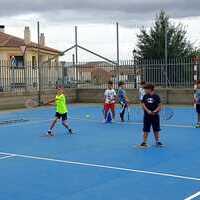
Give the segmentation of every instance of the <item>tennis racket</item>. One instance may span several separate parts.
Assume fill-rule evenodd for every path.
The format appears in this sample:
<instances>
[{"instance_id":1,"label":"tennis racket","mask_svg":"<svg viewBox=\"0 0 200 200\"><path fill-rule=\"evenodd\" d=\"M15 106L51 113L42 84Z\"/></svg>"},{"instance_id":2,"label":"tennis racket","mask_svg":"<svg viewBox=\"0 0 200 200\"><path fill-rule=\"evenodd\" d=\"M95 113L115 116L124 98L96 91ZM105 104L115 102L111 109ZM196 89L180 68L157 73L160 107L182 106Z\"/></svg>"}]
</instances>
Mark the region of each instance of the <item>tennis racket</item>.
<instances>
[{"instance_id":1,"label":"tennis racket","mask_svg":"<svg viewBox=\"0 0 200 200\"><path fill-rule=\"evenodd\" d=\"M41 105L44 106L50 105L50 103L48 102L50 102L49 98L45 97L44 97L42 102L41 102L39 105L38 100L34 99L27 99L25 102L25 107L29 109L32 109L37 107Z\"/></svg>"},{"instance_id":2,"label":"tennis racket","mask_svg":"<svg viewBox=\"0 0 200 200\"><path fill-rule=\"evenodd\" d=\"M129 104L127 107L127 113L128 121L130 121L130 114L131 110Z\"/></svg>"},{"instance_id":3,"label":"tennis racket","mask_svg":"<svg viewBox=\"0 0 200 200\"><path fill-rule=\"evenodd\" d=\"M130 120L131 112L130 105L128 103L120 102L119 103L121 107L120 114L123 110L128 111L124 113L127 113L127 118L129 122Z\"/></svg>"},{"instance_id":4,"label":"tennis racket","mask_svg":"<svg viewBox=\"0 0 200 200\"><path fill-rule=\"evenodd\" d=\"M106 116L105 117L105 112L106 112L104 108L103 109L102 111L103 115L103 119L104 119L106 123L108 123L112 121L112 116L111 111L108 111Z\"/></svg>"},{"instance_id":5,"label":"tennis racket","mask_svg":"<svg viewBox=\"0 0 200 200\"><path fill-rule=\"evenodd\" d=\"M27 99L25 102L25 107L29 109L35 108L39 106L39 105L38 101L37 101L33 99Z\"/></svg>"},{"instance_id":6,"label":"tennis racket","mask_svg":"<svg viewBox=\"0 0 200 200\"><path fill-rule=\"evenodd\" d=\"M174 110L172 108L168 107L166 107L164 106L159 113L160 117L161 120L164 121L168 121L174 117ZM143 119L144 112L142 108L138 107L135 107L134 110L134 120L138 122L141 122Z\"/></svg>"},{"instance_id":7,"label":"tennis racket","mask_svg":"<svg viewBox=\"0 0 200 200\"><path fill-rule=\"evenodd\" d=\"M168 107L163 107L160 112L160 116L161 120L166 121L167 121L173 118L174 116L174 110L172 108Z\"/></svg>"},{"instance_id":8,"label":"tennis racket","mask_svg":"<svg viewBox=\"0 0 200 200\"><path fill-rule=\"evenodd\" d=\"M134 107L133 110L133 120L137 122L142 122L143 120L144 112L142 108L138 106L139 107Z\"/></svg>"},{"instance_id":9,"label":"tennis racket","mask_svg":"<svg viewBox=\"0 0 200 200\"><path fill-rule=\"evenodd\" d=\"M127 111L127 115L128 121L130 121L133 115L132 111L131 106L130 104L127 104L127 109L126 107Z\"/></svg>"},{"instance_id":10,"label":"tennis racket","mask_svg":"<svg viewBox=\"0 0 200 200\"><path fill-rule=\"evenodd\" d=\"M107 121L105 120L107 120L107 115L105 119L105 109L103 107L102 112L103 120Z\"/></svg>"}]
</instances>

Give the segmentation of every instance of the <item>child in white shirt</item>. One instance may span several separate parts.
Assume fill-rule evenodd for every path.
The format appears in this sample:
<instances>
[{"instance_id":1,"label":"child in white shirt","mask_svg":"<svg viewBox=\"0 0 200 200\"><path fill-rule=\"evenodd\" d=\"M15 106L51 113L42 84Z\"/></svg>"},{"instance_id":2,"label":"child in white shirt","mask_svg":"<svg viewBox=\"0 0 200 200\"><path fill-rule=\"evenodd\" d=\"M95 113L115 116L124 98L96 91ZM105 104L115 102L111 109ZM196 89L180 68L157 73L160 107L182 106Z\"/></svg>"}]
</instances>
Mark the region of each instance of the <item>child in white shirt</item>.
<instances>
[{"instance_id":1,"label":"child in white shirt","mask_svg":"<svg viewBox=\"0 0 200 200\"><path fill-rule=\"evenodd\" d=\"M116 97L116 93L114 89L113 88L113 83L114 82L110 81L108 83L108 90L107 88L104 94L104 117L106 121L109 110L111 110L112 114L112 119L114 122L115 118L115 109Z\"/></svg>"},{"instance_id":2,"label":"child in white shirt","mask_svg":"<svg viewBox=\"0 0 200 200\"><path fill-rule=\"evenodd\" d=\"M139 97L140 103L142 101L145 94L145 90L144 87L146 84L146 82L145 81L141 81L140 83L139 92Z\"/></svg>"}]
</instances>

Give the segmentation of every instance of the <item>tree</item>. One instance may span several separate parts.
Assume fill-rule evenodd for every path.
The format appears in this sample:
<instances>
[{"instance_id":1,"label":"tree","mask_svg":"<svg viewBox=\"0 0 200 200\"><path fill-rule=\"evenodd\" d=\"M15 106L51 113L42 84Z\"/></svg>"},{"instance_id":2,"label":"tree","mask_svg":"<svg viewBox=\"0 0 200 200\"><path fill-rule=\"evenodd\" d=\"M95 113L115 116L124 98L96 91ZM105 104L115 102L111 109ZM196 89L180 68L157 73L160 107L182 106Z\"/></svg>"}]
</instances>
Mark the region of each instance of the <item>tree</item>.
<instances>
[{"instance_id":1,"label":"tree","mask_svg":"<svg viewBox=\"0 0 200 200\"><path fill-rule=\"evenodd\" d=\"M193 53L192 51L191 57L194 57L192 58L196 57L200 57L200 48L194 48Z\"/></svg>"},{"instance_id":2,"label":"tree","mask_svg":"<svg viewBox=\"0 0 200 200\"><path fill-rule=\"evenodd\" d=\"M186 33L187 33L185 29L182 24L176 25L172 24L169 19L169 16L163 11L161 11L159 15L156 18L154 25L150 28L149 32L144 29L143 28L137 36L138 40L137 46L138 48L138 56L141 58L149 58L156 59L165 58L165 46L166 30L167 32L167 44L168 56L169 58L180 57L187 57L193 54L193 49L191 43L187 40Z\"/></svg>"}]
</instances>

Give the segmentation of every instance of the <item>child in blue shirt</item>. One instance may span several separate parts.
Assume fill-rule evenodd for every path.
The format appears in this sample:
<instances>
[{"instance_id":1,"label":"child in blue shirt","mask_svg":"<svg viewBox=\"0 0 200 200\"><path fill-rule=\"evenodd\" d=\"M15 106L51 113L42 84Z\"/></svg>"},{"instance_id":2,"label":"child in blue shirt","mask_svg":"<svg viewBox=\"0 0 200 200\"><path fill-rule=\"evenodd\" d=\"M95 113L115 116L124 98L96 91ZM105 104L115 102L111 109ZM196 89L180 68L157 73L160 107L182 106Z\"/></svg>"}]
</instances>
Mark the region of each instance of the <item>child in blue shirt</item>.
<instances>
[{"instance_id":1,"label":"child in blue shirt","mask_svg":"<svg viewBox=\"0 0 200 200\"><path fill-rule=\"evenodd\" d=\"M128 99L126 95L126 90L125 92L124 87L125 83L122 81L120 81L118 85L119 88L117 96L118 96L118 101L122 108L121 112L120 113L120 118L122 122L126 121L124 119L125 112L128 107Z\"/></svg>"}]
</instances>

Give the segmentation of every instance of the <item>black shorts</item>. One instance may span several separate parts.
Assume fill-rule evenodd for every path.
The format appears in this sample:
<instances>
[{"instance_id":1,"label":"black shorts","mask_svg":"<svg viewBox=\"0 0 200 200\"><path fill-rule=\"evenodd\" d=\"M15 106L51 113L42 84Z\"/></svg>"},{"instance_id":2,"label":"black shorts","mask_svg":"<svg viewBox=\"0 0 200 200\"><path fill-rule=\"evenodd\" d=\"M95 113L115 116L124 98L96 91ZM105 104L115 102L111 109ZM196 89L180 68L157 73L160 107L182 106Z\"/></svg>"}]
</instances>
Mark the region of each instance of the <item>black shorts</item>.
<instances>
[{"instance_id":1,"label":"black shorts","mask_svg":"<svg viewBox=\"0 0 200 200\"><path fill-rule=\"evenodd\" d=\"M61 118L62 120L63 121L67 120L67 113L61 114L57 112L56 111L55 117L59 119Z\"/></svg>"},{"instance_id":2,"label":"black shorts","mask_svg":"<svg viewBox=\"0 0 200 200\"><path fill-rule=\"evenodd\" d=\"M159 132L161 130L160 127L160 116L158 115L153 115L155 116L145 114L144 116L143 123L143 130L144 132L148 132L149 133L151 129L151 126L154 132Z\"/></svg>"},{"instance_id":3,"label":"black shorts","mask_svg":"<svg viewBox=\"0 0 200 200\"><path fill-rule=\"evenodd\" d=\"M200 113L200 104L196 104L196 111L199 115Z\"/></svg>"}]
</instances>

